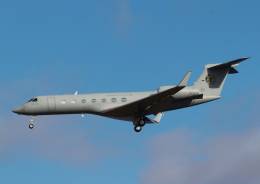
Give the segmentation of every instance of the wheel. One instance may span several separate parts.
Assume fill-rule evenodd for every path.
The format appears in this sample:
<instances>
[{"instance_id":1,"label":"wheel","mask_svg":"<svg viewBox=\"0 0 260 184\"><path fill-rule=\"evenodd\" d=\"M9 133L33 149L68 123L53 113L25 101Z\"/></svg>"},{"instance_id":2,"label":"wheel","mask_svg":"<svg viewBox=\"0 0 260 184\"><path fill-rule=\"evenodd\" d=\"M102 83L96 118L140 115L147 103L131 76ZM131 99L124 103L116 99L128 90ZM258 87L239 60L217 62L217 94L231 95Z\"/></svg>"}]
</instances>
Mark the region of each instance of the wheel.
<instances>
[{"instance_id":1,"label":"wheel","mask_svg":"<svg viewBox=\"0 0 260 184\"><path fill-rule=\"evenodd\" d=\"M139 123L140 126L143 127L145 126L145 121L143 120L142 119Z\"/></svg>"},{"instance_id":2,"label":"wheel","mask_svg":"<svg viewBox=\"0 0 260 184\"><path fill-rule=\"evenodd\" d=\"M142 127L140 126L135 126L134 128L135 132L137 132L138 133L142 131Z\"/></svg>"},{"instance_id":3,"label":"wheel","mask_svg":"<svg viewBox=\"0 0 260 184\"><path fill-rule=\"evenodd\" d=\"M32 123L29 124L29 129L33 129L34 128L34 124Z\"/></svg>"}]
</instances>

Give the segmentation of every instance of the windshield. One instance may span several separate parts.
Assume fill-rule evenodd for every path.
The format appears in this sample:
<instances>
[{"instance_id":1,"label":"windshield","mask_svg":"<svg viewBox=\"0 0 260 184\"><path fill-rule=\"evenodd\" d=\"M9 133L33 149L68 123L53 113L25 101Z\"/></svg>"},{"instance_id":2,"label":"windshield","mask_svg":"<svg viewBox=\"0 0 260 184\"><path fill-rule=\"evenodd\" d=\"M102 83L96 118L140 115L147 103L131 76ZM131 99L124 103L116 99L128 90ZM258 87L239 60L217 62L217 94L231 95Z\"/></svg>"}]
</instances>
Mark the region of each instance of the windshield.
<instances>
[{"instance_id":1,"label":"windshield","mask_svg":"<svg viewBox=\"0 0 260 184\"><path fill-rule=\"evenodd\" d=\"M29 102L37 102L39 100L37 98L33 98L28 101Z\"/></svg>"}]
</instances>

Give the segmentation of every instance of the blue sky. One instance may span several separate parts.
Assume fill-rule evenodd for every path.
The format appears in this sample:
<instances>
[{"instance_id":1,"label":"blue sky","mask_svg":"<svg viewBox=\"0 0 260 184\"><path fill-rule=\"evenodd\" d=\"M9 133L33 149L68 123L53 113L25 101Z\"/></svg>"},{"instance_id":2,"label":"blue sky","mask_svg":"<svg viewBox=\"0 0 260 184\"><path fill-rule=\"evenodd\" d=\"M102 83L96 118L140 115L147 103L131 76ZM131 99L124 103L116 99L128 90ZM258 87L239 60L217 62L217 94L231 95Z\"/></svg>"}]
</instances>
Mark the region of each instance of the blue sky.
<instances>
[{"instance_id":1,"label":"blue sky","mask_svg":"<svg viewBox=\"0 0 260 184\"><path fill-rule=\"evenodd\" d=\"M241 0L195 1L173 0L158 1L102 0L78 0L74 1L48 0L42 2L30 0L12 0L0 2L0 61L1 65L0 80L1 84L0 103L0 183L89 183L176 183L191 183L187 180L180 178L181 174L200 183L238 183L243 181L254 184L260 179L253 171L259 170L260 166L259 158L254 155L260 154L260 149L250 137L258 138L260 132L258 103L260 102L259 69L260 65L258 61L260 45L259 2L255 0L245 1ZM225 87L222 100L193 108L168 113L160 126L147 126L142 134L137 135L133 132L131 124L99 117L89 116L83 119L79 116L42 117L38 118L37 129L32 133L26 127L27 117L16 116L10 112L12 108L37 95L73 93L77 90L81 93L95 92L138 91L155 89L162 85L176 84L189 69L193 71L192 81L196 80L205 64L222 62L245 56L253 57L239 67L240 74L229 78ZM218 179L213 177L206 179L192 177L197 169L205 172L216 170ZM211 160L226 162L222 154L234 162L227 162L232 169L228 170L223 174L219 165L217 170ZM249 152L239 155L237 160L233 160L232 152L239 153L246 150ZM231 172L237 163L244 160L246 164L239 166L237 170ZM200 168L192 164L194 159L199 161ZM246 160L243 155L252 158L252 163ZM240 171L253 169L250 173ZM229 174L236 177L227 178ZM177 164L177 160L184 161ZM233 150L227 148L234 146ZM246 180L250 176L251 181Z\"/></svg>"}]
</instances>

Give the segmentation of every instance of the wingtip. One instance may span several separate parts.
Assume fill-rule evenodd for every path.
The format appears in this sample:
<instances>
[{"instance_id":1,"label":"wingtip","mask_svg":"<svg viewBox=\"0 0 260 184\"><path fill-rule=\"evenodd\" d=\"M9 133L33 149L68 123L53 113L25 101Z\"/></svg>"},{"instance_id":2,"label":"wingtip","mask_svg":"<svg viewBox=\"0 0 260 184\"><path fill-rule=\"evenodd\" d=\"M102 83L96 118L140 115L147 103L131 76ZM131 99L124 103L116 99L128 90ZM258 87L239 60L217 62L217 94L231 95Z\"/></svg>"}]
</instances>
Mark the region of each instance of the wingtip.
<instances>
[{"instance_id":1,"label":"wingtip","mask_svg":"<svg viewBox=\"0 0 260 184\"><path fill-rule=\"evenodd\" d=\"M234 64L232 65L230 65L236 67L237 66L242 62L243 62L250 59L250 57L243 57L239 59L238 59L234 61L233 60ZM231 63L232 63L232 62L231 61Z\"/></svg>"},{"instance_id":2,"label":"wingtip","mask_svg":"<svg viewBox=\"0 0 260 184\"><path fill-rule=\"evenodd\" d=\"M243 61L251 59L251 57L243 57L237 60L241 62Z\"/></svg>"}]
</instances>

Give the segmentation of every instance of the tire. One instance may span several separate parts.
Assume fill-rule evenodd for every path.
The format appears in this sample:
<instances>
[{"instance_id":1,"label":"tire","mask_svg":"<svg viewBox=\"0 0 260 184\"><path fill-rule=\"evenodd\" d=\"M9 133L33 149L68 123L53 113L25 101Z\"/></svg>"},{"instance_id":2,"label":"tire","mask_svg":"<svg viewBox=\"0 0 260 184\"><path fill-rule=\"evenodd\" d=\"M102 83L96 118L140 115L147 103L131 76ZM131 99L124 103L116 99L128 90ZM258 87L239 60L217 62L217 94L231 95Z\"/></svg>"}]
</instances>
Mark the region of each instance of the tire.
<instances>
[{"instance_id":1,"label":"tire","mask_svg":"<svg viewBox=\"0 0 260 184\"><path fill-rule=\"evenodd\" d=\"M137 132L138 133L142 131L142 127L140 126L135 126L134 128L135 132Z\"/></svg>"},{"instance_id":2,"label":"tire","mask_svg":"<svg viewBox=\"0 0 260 184\"><path fill-rule=\"evenodd\" d=\"M29 125L29 129L33 129L34 128L34 124L30 123Z\"/></svg>"}]
</instances>

